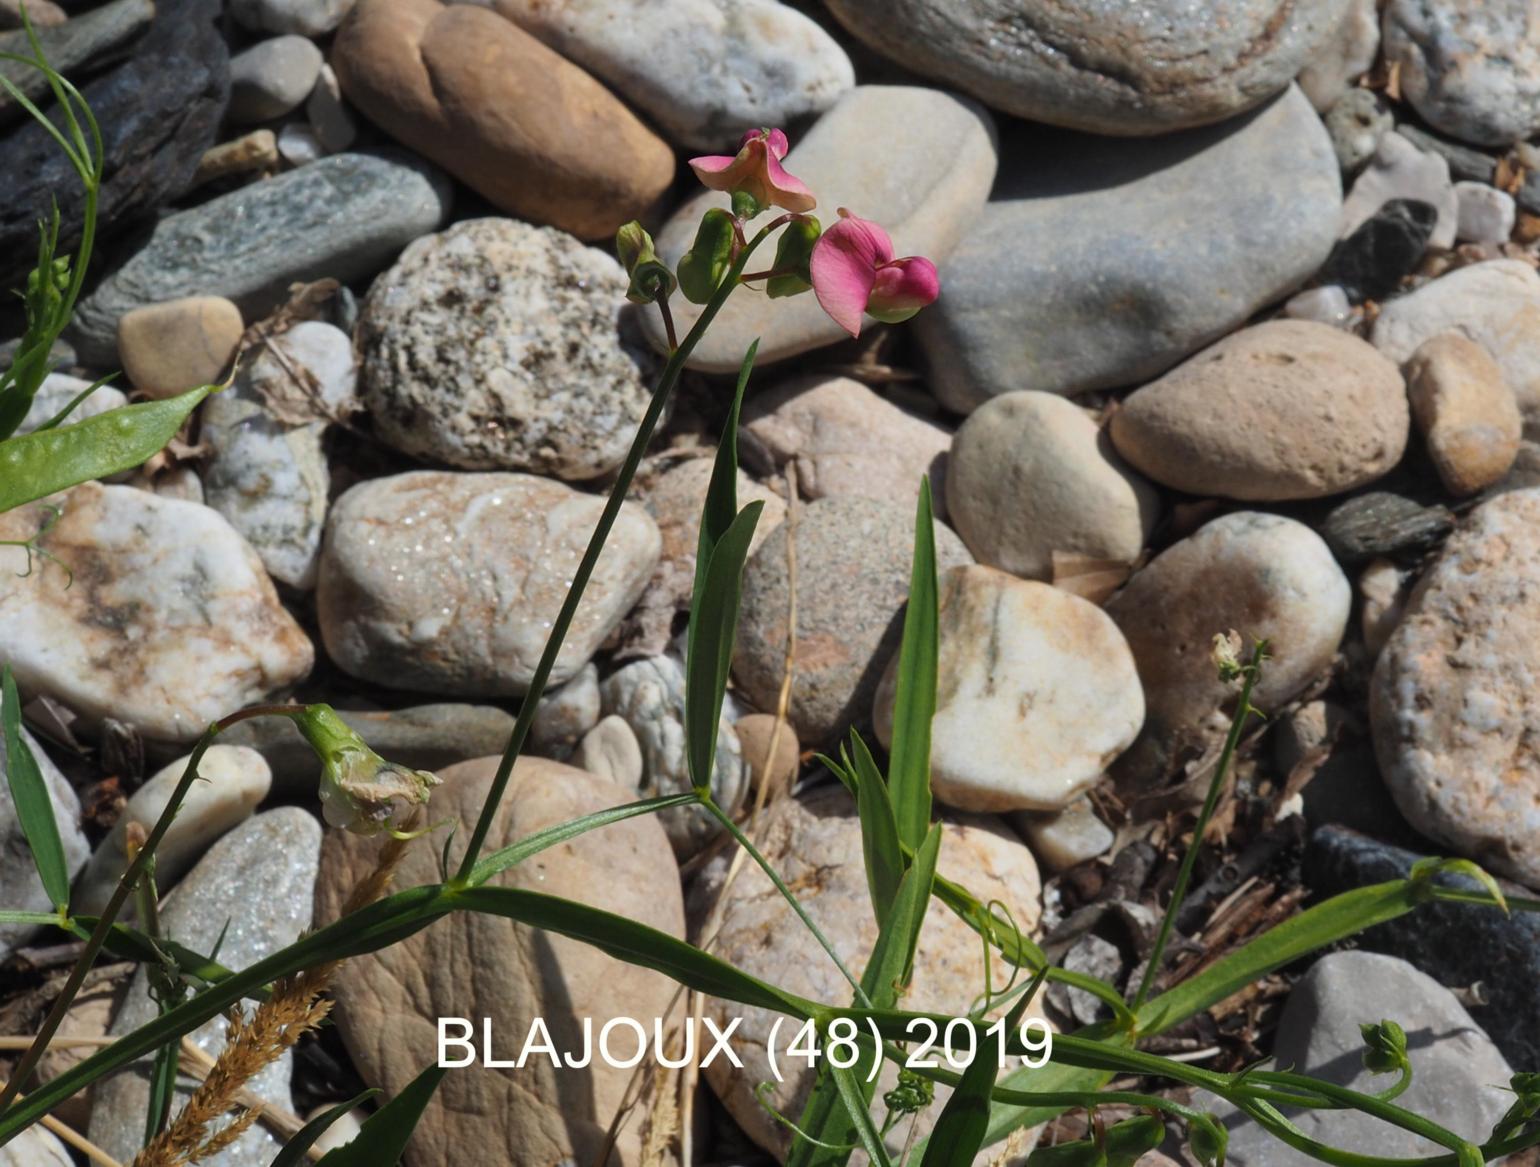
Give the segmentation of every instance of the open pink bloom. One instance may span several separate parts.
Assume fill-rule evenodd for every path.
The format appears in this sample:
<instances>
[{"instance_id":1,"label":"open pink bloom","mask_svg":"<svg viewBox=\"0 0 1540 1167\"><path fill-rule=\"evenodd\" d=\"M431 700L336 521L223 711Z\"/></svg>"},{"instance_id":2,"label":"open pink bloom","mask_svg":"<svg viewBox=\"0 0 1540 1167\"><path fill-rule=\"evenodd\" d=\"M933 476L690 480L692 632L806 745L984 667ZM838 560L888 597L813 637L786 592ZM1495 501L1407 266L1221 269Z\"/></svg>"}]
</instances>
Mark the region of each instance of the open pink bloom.
<instances>
[{"instance_id":1,"label":"open pink bloom","mask_svg":"<svg viewBox=\"0 0 1540 1167\"><path fill-rule=\"evenodd\" d=\"M728 192L742 191L752 196L761 207L776 205L793 212L808 212L815 208L816 200L806 185L786 171L780 164L790 148L788 139L781 129L758 129L745 133L736 156L706 156L690 159L689 164L702 183L710 189Z\"/></svg>"},{"instance_id":2,"label":"open pink bloom","mask_svg":"<svg viewBox=\"0 0 1540 1167\"><path fill-rule=\"evenodd\" d=\"M811 252L810 277L818 301L831 318L854 337L859 335L863 311L888 324L906 320L939 296L939 281L934 263L923 257L895 258L892 240L878 224L855 216L840 207L839 220L821 235Z\"/></svg>"}]
</instances>

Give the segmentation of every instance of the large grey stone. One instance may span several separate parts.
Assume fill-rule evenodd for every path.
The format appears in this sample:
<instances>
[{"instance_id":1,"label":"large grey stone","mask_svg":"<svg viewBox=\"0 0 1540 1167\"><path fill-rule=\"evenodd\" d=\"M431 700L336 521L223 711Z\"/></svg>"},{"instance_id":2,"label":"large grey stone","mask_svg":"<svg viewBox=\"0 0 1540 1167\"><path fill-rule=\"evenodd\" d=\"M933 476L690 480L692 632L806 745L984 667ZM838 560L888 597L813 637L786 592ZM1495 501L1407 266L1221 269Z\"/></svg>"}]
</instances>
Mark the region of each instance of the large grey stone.
<instances>
[{"instance_id":1,"label":"large grey stone","mask_svg":"<svg viewBox=\"0 0 1540 1167\"><path fill-rule=\"evenodd\" d=\"M679 0L649 7L641 20L633 0L570 0L554 5L541 0L491 0L491 6L564 56L596 75L653 120L672 141L709 152L733 147L744 131L758 126L782 126L799 117L822 112L855 83L850 60L831 36L811 18L776 0Z\"/></svg>"},{"instance_id":2,"label":"large grey stone","mask_svg":"<svg viewBox=\"0 0 1540 1167\"><path fill-rule=\"evenodd\" d=\"M941 298L915 319L938 399L964 413L999 393L1025 388L1067 394L1147 380L1245 320L1260 307L1287 294L1321 266L1335 241L1341 190L1335 153L1320 120L1301 93L1293 89L1260 111L1211 128L1132 142L1049 130L1026 131L1006 148L1018 160L951 256L940 263Z\"/></svg>"},{"instance_id":3,"label":"large grey stone","mask_svg":"<svg viewBox=\"0 0 1540 1167\"><path fill-rule=\"evenodd\" d=\"M1394 1079L1370 1074L1362 1065L1361 1024L1393 1019L1404 1027L1414 1075L1410 1086L1395 1103L1480 1144L1513 1099L1504 1090L1512 1071L1497 1049L1450 991L1402 960L1382 954L1346 951L1328 954L1316 962L1293 990L1279 1020L1272 1056L1278 1066L1368 1094L1386 1088ZM1436 1155L1444 1149L1403 1129L1351 1109L1284 1110L1306 1136L1355 1153L1394 1158ZM1230 1111L1226 1119L1231 1133L1226 1159L1240 1167L1304 1167L1318 1162Z\"/></svg>"},{"instance_id":4,"label":"large grey stone","mask_svg":"<svg viewBox=\"0 0 1540 1167\"><path fill-rule=\"evenodd\" d=\"M15 811L5 749L0 746L0 900L8 910L49 912L57 906L51 902L38 874L33 856ZM69 878L73 879L89 858L90 848L80 826L80 805L74 790L37 741L23 729L23 739L29 746L44 780L58 828ZM0 924L0 960L38 930L29 925Z\"/></svg>"},{"instance_id":5,"label":"large grey stone","mask_svg":"<svg viewBox=\"0 0 1540 1167\"><path fill-rule=\"evenodd\" d=\"M1348 0L1217 0L1203 5L1180 0L1067 0L1046 5L1015 0L827 0L833 13L857 37L908 67L969 92L993 107L1023 118L1111 135L1155 134L1212 123L1249 109L1283 89L1338 31Z\"/></svg>"},{"instance_id":6,"label":"large grey stone","mask_svg":"<svg viewBox=\"0 0 1540 1167\"><path fill-rule=\"evenodd\" d=\"M995 176L997 154L990 115L970 101L937 90L908 86L860 86L845 94L790 151L783 165L810 188L819 201L816 215L825 226L834 223L839 206L878 223L891 234L898 256L924 255L938 262L949 253L981 210ZM812 292L790 299L771 300L758 291L738 290L727 303L688 362L689 367L715 373L735 373L750 342L759 337L758 362L762 365L838 341L848 335L822 310ZM658 254L672 266L689 247L705 209L730 205L727 194L707 191L684 203L657 235ZM672 306L680 336L697 320L700 308L676 296ZM655 310L641 316L652 342L662 348L665 334ZM750 234L783 212L773 208L746 226ZM759 250L751 264L774 259L774 239Z\"/></svg>"},{"instance_id":7,"label":"large grey stone","mask_svg":"<svg viewBox=\"0 0 1540 1167\"><path fill-rule=\"evenodd\" d=\"M335 155L267 181L253 184L161 220L143 244L80 305L69 332L83 362L108 367L116 361L116 321L132 308L195 294L221 295L237 303L248 320L258 318L283 300L290 283L332 277L346 282L373 275L410 241L439 227L449 211L450 185L435 169L409 155L394 153Z\"/></svg>"},{"instance_id":8,"label":"large grey stone","mask_svg":"<svg viewBox=\"0 0 1540 1167\"><path fill-rule=\"evenodd\" d=\"M210 952L221 938L219 958L227 967L243 968L298 940L311 923L322 832L316 817L297 807L283 807L256 817L215 844L164 904L161 921L166 933L197 951ZM146 1058L98 1084L88 1137L122 1162L130 1162L142 1145L150 1061ZM226 1150L199 1160L206 1167L268 1167L285 1141L257 1122ZM137 972L110 1031L113 1036L123 1035L153 1019L160 1009L150 997L145 972ZM294 1106L290 1089L293 1055L287 1052L245 1083L260 1097L290 1112ZM216 1057L225 1044L226 1021L216 1017L188 1035L206 1053ZM173 1113L180 1110L189 1092L179 1087Z\"/></svg>"},{"instance_id":9,"label":"large grey stone","mask_svg":"<svg viewBox=\"0 0 1540 1167\"><path fill-rule=\"evenodd\" d=\"M72 77L93 71L115 57L126 55L135 39L149 26L156 12L154 0L117 0L56 26L34 29L46 60L61 75ZM50 91L46 74L17 60L0 60L0 73L33 102L40 102ZM32 56L27 35L23 30L0 35L0 52ZM0 95L0 124L25 117L22 107L8 92Z\"/></svg>"}]
</instances>

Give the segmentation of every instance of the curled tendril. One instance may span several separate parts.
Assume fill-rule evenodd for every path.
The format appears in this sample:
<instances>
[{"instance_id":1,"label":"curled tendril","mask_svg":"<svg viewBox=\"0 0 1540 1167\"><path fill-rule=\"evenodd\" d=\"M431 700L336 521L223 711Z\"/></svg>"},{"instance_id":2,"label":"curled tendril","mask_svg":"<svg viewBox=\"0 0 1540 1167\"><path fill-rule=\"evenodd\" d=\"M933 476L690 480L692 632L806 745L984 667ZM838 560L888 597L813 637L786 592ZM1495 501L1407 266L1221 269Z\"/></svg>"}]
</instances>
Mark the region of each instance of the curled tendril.
<instances>
[{"instance_id":1,"label":"curled tendril","mask_svg":"<svg viewBox=\"0 0 1540 1167\"><path fill-rule=\"evenodd\" d=\"M46 561L53 563L66 573L65 591L73 584L73 573L71 568L51 552L41 546L40 542L58 522L62 515L62 508L52 504L41 504L50 514L32 537L26 540L0 540L0 546L9 546L21 548L26 556L26 568L16 573L18 578L29 578L34 570L32 558L34 554Z\"/></svg>"},{"instance_id":2,"label":"curled tendril","mask_svg":"<svg viewBox=\"0 0 1540 1167\"><path fill-rule=\"evenodd\" d=\"M779 1110L768 1099L768 1095L775 1089L775 1084L768 1081L762 1081L755 1087L754 1094L756 1100L772 1119L784 1126L809 1143L820 1148L839 1153L846 1154L859 1148L855 1143L843 1145L832 1144L816 1138Z\"/></svg>"}]
</instances>

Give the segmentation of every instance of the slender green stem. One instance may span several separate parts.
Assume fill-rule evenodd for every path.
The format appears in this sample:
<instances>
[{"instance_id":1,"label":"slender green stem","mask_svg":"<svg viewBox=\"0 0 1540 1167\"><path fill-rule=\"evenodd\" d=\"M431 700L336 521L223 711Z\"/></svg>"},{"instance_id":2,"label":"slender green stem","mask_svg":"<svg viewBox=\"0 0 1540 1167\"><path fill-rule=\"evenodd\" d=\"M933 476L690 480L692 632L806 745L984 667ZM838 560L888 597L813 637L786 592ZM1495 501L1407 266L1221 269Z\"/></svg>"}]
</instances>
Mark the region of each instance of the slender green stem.
<instances>
[{"instance_id":1,"label":"slender green stem","mask_svg":"<svg viewBox=\"0 0 1540 1167\"><path fill-rule=\"evenodd\" d=\"M866 1008L873 1008L872 1003L859 981L841 959L823 932L808 915L798 899L758 849L736 823L709 798L704 798L702 804L729 832L763 871L853 988L857 999Z\"/></svg>"},{"instance_id":2,"label":"slender green stem","mask_svg":"<svg viewBox=\"0 0 1540 1167\"><path fill-rule=\"evenodd\" d=\"M1178 914L1184 901L1206 830L1215 810L1247 720L1252 712L1251 699L1265 653L1265 643L1259 643L1253 647L1250 661L1242 670L1243 680L1238 705L1190 842L1185 854L1153 947L1131 1007L1136 1011L1143 1005L1153 988Z\"/></svg>"},{"instance_id":3,"label":"slender green stem","mask_svg":"<svg viewBox=\"0 0 1540 1167\"><path fill-rule=\"evenodd\" d=\"M536 714L537 707L573 619L655 429L661 419L687 359L738 284L746 262L755 249L782 220L778 219L761 230L741 251L684 340L669 355L646 412L615 481L553 625L455 878L459 884L468 880L485 842Z\"/></svg>"}]
</instances>

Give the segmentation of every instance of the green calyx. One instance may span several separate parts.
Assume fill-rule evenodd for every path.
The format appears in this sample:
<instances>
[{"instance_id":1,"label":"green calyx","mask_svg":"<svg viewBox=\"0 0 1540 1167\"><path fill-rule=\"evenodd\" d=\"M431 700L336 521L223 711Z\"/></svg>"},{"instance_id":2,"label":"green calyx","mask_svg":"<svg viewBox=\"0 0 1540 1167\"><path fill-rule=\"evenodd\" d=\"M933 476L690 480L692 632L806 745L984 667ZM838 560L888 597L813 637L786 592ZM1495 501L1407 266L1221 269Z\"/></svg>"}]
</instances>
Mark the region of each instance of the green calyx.
<instances>
[{"instance_id":1,"label":"green calyx","mask_svg":"<svg viewBox=\"0 0 1540 1167\"><path fill-rule=\"evenodd\" d=\"M640 223L633 220L620 228L616 236L617 256L630 277L626 298L633 303L646 304L666 299L672 292L676 283L674 275L656 255L653 239Z\"/></svg>"},{"instance_id":2,"label":"green calyx","mask_svg":"<svg viewBox=\"0 0 1540 1167\"><path fill-rule=\"evenodd\" d=\"M774 270L780 273L766 281L765 290L770 299L796 295L810 290L812 286L809 268L812 251L821 234L821 225L814 216L801 216L792 220L781 233L773 266Z\"/></svg>"},{"instance_id":3,"label":"green calyx","mask_svg":"<svg viewBox=\"0 0 1540 1167\"><path fill-rule=\"evenodd\" d=\"M705 304L711 299L732 264L736 237L734 216L724 209L714 208L704 214L691 249L679 260L677 275L679 286L688 300L697 304Z\"/></svg>"}]
</instances>

